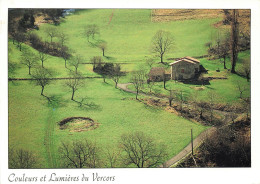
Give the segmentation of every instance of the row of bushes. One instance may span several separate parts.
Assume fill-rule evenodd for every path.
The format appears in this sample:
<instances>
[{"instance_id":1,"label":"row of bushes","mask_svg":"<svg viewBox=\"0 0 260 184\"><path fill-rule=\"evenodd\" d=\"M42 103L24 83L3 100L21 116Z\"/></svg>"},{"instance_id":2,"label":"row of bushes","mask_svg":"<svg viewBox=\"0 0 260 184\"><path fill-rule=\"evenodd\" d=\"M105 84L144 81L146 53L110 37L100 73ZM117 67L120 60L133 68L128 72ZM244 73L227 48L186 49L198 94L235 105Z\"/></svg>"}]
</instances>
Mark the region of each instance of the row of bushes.
<instances>
[{"instance_id":1,"label":"row of bushes","mask_svg":"<svg viewBox=\"0 0 260 184\"><path fill-rule=\"evenodd\" d=\"M68 51L68 47L57 42L50 42L52 43L45 41L44 43L38 35L34 33L30 33L27 38L27 39L30 43L33 48L37 50L53 56L63 57L68 56L66 57L70 57L70 55Z\"/></svg>"}]
</instances>

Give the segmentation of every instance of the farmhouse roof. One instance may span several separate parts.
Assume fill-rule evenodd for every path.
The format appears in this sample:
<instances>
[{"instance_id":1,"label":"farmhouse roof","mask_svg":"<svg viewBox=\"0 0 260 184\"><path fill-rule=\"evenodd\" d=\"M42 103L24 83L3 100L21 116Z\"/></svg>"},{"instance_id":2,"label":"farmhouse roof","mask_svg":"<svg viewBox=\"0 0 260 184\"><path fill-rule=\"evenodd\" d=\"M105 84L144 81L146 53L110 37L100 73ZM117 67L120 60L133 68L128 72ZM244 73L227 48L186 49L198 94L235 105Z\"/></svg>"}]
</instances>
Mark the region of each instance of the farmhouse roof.
<instances>
[{"instance_id":1,"label":"farmhouse roof","mask_svg":"<svg viewBox=\"0 0 260 184\"><path fill-rule=\"evenodd\" d=\"M189 63L194 64L200 63L200 61L194 58L187 56L186 57L180 58L174 62L169 64L172 65L173 65L182 61L184 61Z\"/></svg>"},{"instance_id":2,"label":"farmhouse roof","mask_svg":"<svg viewBox=\"0 0 260 184\"><path fill-rule=\"evenodd\" d=\"M153 76L158 75L163 75L165 73L165 69L162 67L155 67L151 68L149 75L150 74L151 75L155 75Z\"/></svg>"}]
</instances>

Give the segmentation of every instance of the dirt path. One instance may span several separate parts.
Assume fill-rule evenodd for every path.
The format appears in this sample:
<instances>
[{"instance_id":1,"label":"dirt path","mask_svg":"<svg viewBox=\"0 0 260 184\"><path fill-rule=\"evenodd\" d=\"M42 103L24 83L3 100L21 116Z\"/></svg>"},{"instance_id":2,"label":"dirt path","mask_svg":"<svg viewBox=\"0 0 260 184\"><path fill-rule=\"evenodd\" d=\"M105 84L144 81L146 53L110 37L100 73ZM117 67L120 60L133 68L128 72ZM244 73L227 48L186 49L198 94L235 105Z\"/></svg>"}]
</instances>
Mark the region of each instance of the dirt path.
<instances>
[{"instance_id":1,"label":"dirt path","mask_svg":"<svg viewBox=\"0 0 260 184\"><path fill-rule=\"evenodd\" d=\"M111 23L114 13L115 9L113 9L112 13L109 20L108 25Z\"/></svg>"},{"instance_id":2,"label":"dirt path","mask_svg":"<svg viewBox=\"0 0 260 184\"><path fill-rule=\"evenodd\" d=\"M164 163L164 164L159 166L159 167L163 167L168 168L177 163L185 157L192 152L192 148L191 143L188 145L180 152L175 156L169 160ZM204 138L208 135L209 135L215 131L217 129L214 127L212 127L203 132L193 140L193 148L195 148L199 146L202 142Z\"/></svg>"}]
</instances>

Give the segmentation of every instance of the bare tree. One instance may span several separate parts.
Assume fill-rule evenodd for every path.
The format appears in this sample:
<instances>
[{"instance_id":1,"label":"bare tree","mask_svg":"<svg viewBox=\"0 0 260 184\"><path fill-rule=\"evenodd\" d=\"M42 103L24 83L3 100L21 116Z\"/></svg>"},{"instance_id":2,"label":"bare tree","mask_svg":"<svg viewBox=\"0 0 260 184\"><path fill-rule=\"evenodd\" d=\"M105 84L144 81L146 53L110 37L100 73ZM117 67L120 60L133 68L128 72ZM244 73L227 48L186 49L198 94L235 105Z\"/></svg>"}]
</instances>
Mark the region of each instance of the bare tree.
<instances>
[{"instance_id":1,"label":"bare tree","mask_svg":"<svg viewBox=\"0 0 260 184\"><path fill-rule=\"evenodd\" d=\"M146 59L146 66L147 64L150 70L155 63L155 60L153 58L150 58Z\"/></svg>"},{"instance_id":2,"label":"bare tree","mask_svg":"<svg viewBox=\"0 0 260 184\"><path fill-rule=\"evenodd\" d=\"M105 56L105 51L107 48L107 43L105 42L100 42L102 43L98 44L98 46L102 51L103 56Z\"/></svg>"},{"instance_id":3,"label":"bare tree","mask_svg":"<svg viewBox=\"0 0 260 184\"><path fill-rule=\"evenodd\" d=\"M230 39L228 36L223 40L222 40L220 45L218 51L219 58L223 58L224 68L224 69L228 69L226 67L226 59L229 55L230 54L230 50L229 43Z\"/></svg>"},{"instance_id":4,"label":"bare tree","mask_svg":"<svg viewBox=\"0 0 260 184\"><path fill-rule=\"evenodd\" d=\"M153 78L149 78L147 81L147 85L149 89L150 94L152 91L152 89L155 84L155 82Z\"/></svg>"},{"instance_id":5,"label":"bare tree","mask_svg":"<svg viewBox=\"0 0 260 184\"><path fill-rule=\"evenodd\" d=\"M138 98L137 99L140 90L142 89L145 82L145 72L142 70L138 70L140 71L136 71L132 72L131 79L131 84L132 82L136 90L136 101Z\"/></svg>"},{"instance_id":6,"label":"bare tree","mask_svg":"<svg viewBox=\"0 0 260 184\"><path fill-rule=\"evenodd\" d=\"M97 25L93 24L92 25L88 25L86 26L84 32L84 34L87 38L89 43L89 39L91 35L92 39L94 39L96 34L99 34L99 27Z\"/></svg>"},{"instance_id":7,"label":"bare tree","mask_svg":"<svg viewBox=\"0 0 260 184\"><path fill-rule=\"evenodd\" d=\"M208 91L207 95L208 97L209 109L208 109L210 113L210 123L214 122L213 121L213 116L214 104L215 104L217 100L217 96L216 92L212 91Z\"/></svg>"},{"instance_id":8,"label":"bare tree","mask_svg":"<svg viewBox=\"0 0 260 184\"><path fill-rule=\"evenodd\" d=\"M109 75L111 78L115 83L115 88L117 88L117 83L118 85L119 80L122 75L120 64L115 64L117 65L113 66L112 70L110 71Z\"/></svg>"},{"instance_id":9,"label":"bare tree","mask_svg":"<svg viewBox=\"0 0 260 184\"><path fill-rule=\"evenodd\" d=\"M60 147L59 148L60 155L62 160L62 162L66 168L94 168L99 167L100 161L99 155L100 151L96 144L86 139L85 140L81 140L73 141L72 143L68 143L62 142Z\"/></svg>"},{"instance_id":10,"label":"bare tree","mask_svg":"<svg viewBox=\"0 0 260 184\"><path fill-rule=\"evenodd\" d=\"M235 69L238 56L238 46L239 28L238 17L239 15L238 10L234 10L236 9L232 10L231 27L231 38L230 42L231 50L231 73L236 73Z\"/></svg>"},{"instance_id":11,"label":"bare tree","mask_svg":"<svg viewBox=\"0 0 260 184\"><path fill-rule=\"evenodd\" d=\"M19 149L15 150L14 148L9 148L8 154L9 160L9 168L12 169L25 169L36 168L38 165L38 160L35 154L31 151L30 151L23 149Z\"/></svg>"},{"instance_id":12,"label":"bare tree","mask_svg":"<svg viewBox=\"0 0 260 184\"><path fill-rule=\"evenodd\" d=\"M125 156L123 160L126 165L132 165L132 164L139 168L152 167L156 167L164 162L164 158L165 159L167 155L166 151L166 147L163 145L159 145L150 137L146 135L142 132L134 132L136 133L124 134L121 137L120 146Z\"/></svg>"},{"instance_id":13,"label":"bare tree","mask_svg":"<svg viewBox=\"0 0 260 184\"><path fill-rule=\"evenodd\" d=\"M118 167L117 166L119 162L120 151L118 151L112 150L111 152L111 148L107 148L106 154L107 162L106 166L112 168Z\"/></svg>"},{"instance_id":14,"label":"bare tree","mask_svg":"<svg viewBox=\"0 0 260 184\"><path fill-rule=\"evenodd\" d=\"M168 99L170 108L172 106L172 102L174 98L173 91L174 90L169 90L169 94Z\"/></svg>"},{"instance_id":15,"label":"bare tree","mask_svg":"<svg viewBox=\"0 0 260 184\"><path fill-rule=\"evenodd\" d=\"M185 100L185 97L183 93L183 90L176 90L175 94L176 98L179 102L180 104L180 108L181 114L183 109L183 104Z\"/></svg>"},{"instance_id":16,"label":"bare tree","mask_svg":"<svg viewBox=\"0 0 260 184\"><path fill-rule=\"evenodd\" d=\"M52 44L52 39L57 36L58 36L58 33L56 28L54 27L48 27L45 29L45 33L50 37L51 41Z\"/></svg>"},{"instance_id":17,"label":"bare tree","mask_svg":"<svg viewBox=\"0 0 260 184\"><path fill-rule=\"evenodd\" d=\"M194 93L192 95L191 99L193 102L193 106L195 110L199 113L199 117L202 118L203 118L203 114L206 104L206 103L202 101L199 97L198 91L194 91Z\"/></svg>"},{"instance_id":18,"label":"bare tree","mask_svg":"<svg viewBox=\"0 0 260 184\"><path fill-rule=\"evenodd\" d=\"M65 63L65 68L67 68L67 60L71 57L71 53L70 52L66 46L61 47L61 50L60 50L62 58L64 59Z\"/></svg>"},{"instance_id":19,"label":"bare tree","mask_svg":"<svg viewBox=\"0 0 260 184\"><path fill-rule=\"evenodd\" d=\"M161 63L163 63L163 57L166 52L170 51L174 43L172 35L168 32L161 30L159 30L154 36L152 40L152 52L158 54L158 58L159 56L161 60Z\"/></svg>"},{"instance_id":20,"label":"bare tree","mask_svg":"<svg viewBox=\"0 0 260 184\"><path fill-rule=\"evenodd\" d=\"M69 60L69 64L75 68L75 72L77 75L78 71L79 64L83 62L83 57L82 56L77 54L76 56L72 57L70 61Z\"/></svg>"},{"instance_id":21,"label":"bare tree","mask_svg":"<svg viewBox=\"0 0 260 184\"><path fill-rule=\"evenodd\" d=\"M44 68L44 63L43 65L44 61L46 61L49 57L49 55L41 51L38 51L39 60L40 60L42 64L42 68Z\"/></svg>"},{"instance_id":22,"label":"bare tree","mask_svg":"<svg viewBox=\"0 0 260 184\"><path fill-rule=\"evenodd\" d=\"M32 52L28 49L24 50L22 52L21 60L21 64L26 65L28 67L29 71L29 75L31 75L31 68L37 65L37 63L38 57Z\"/></svg>"},{"instance_id":23,"label":"bare tree","mask_svg":"<svg viewBox=\"0 0 260 184\"><path fill-rule=\"evenodd\" d=\"M82 76L78 74L74 74L69 76L71 77L68 79L67 80L65 84L66 84L66 86L72 90L72 93L71 100L74 100L74 95L75 93L78 89L80 87L84 84L82 78Z\"/></svg>"},{"instance_id":24,"label":"bare tree","mask_svg":"<svg viewBox=\"0 0 260 184\"><path fill-rule=\"evenodd\" d=\"M20 52L22 49L22 44L26 41L26 37L27 37L25 33L20 32L16 32L14 35L14 38L17 42L17 47L19 47Z\"/></svg>"},{"instance_id":25,"label":"bare tree","mask_svg":"<svg viewBox=\"0 0 260 184\"><path fill-rule=\"evenodd\" d=\"M41 95L43 95L43 93L45 86L49 84L50 82L51 73L50 70L49 70L45 68L40 67L36 68L36 69L32 75L33 79L35 79L35 84L39 86L41 86L42 90L41 91Z\"/></svg>"},{"instance_id":26,"label":"bare tree","mask_svg":"<svg viewBox=\"0 0 260 184\"><path fill-rule=\"evenodd\" d=\"M59 39L61 46L63 47L65 42L68 40L68 37L64 32L60 32L57 36Z\"/></svg>"},{"instance_id":27,"label":"bare tree","mask_svg":"<svg viewBox=\"0 0 260 184\"><path fill-rule=\"evenodd\" d=\"M248 87L245 85L241 84L241 82L237 81L236 83L236 87L239 92L239 98L242 99L243 98L243 94L247 89Z\"/></svg>"},{"instance_id":28,"label":"bare tree","mask_svg":"<svg viewBox=\"0 0 260 184\"><path fill-rule=\"evenodd\" d=\"M243 61L242 65L239 69L239 71L242 75L246 77L248 82L249 82L250 76L250 59L243 59Z\"/></svg>"}]
</instances>

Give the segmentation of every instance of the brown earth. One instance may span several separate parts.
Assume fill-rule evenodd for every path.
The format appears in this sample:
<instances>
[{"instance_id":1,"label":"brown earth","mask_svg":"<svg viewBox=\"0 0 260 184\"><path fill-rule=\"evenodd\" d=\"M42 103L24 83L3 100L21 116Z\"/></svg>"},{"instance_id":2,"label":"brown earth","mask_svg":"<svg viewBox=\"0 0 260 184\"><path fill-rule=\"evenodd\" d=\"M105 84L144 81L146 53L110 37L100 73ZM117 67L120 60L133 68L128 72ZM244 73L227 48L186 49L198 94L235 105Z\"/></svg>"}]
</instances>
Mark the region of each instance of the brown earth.
<instances>
[{"instance_id":1,"label":"brown earth","mask_svg":"<svg viewBox=\"0 0 260 184\"><path fill-rule=\"evenodd\" d=\"M160 22L177 21L195 19L201 19L216 18L220 18L224 19L224 13L222 9L153 9L151 15L151 20L154 22ZM244 32L250 33L251 9L239 9L239 23L240 27L239 29ZM216 27L226 28L230 28L230 25L223 25L222 21L221 21L213 25Z\"/></svg>"},{"instance_id":2,"label":"brown earth","mask_svg":"<svg viewBox=\"0 0 260 184\"><path fill-rule=\"evenodd\" d=\"M100 124L96 122L90 118L84 117L69 117L64 119L58 123L60 127L61 130L63 130L67 129L71 132L77 132L88 131L93 130L99 127Z\"/></svg>"}]
</instances>

